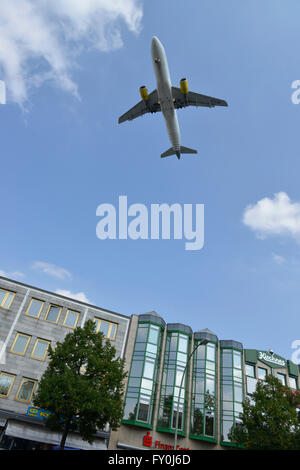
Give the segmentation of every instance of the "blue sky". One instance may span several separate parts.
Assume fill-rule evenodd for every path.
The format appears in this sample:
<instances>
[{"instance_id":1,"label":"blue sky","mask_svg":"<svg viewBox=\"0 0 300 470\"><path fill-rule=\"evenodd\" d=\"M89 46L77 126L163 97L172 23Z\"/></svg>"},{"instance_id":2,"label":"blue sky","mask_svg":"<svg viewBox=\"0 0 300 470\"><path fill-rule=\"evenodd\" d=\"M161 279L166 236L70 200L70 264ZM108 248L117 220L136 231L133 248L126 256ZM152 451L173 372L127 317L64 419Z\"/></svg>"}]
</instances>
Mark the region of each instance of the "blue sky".
<instances>
[{"instance_id":1,"label":"blue sky","mask_svg":"<svg viewBox=\"0 0 300 470\"><path fill-rule=\"evenodd\" d=\"M51 291L62 290L75 294L82 293L94 304L128 315L155 310L168 322L186 323L195 330L209 328L222 339L240 340L246 348L271 349L288 359L293 354L291 343L299 338L300 229L299 144L300 105L292 104L292 82L300 78L298 54L300 4L295 0L229 0L151 1L125 0L118 14L103 10L104 1L100 0L97 12L74 10L77 3L65 1L66 11L47 11L44 3L24 20L28 27L8 21L13 10L5 10L7 28L0 27L0 38L17 47L19 67L12 66L12 54L0 47L0 71L7 88L7 104L0 107L1 141L1 200L0 269L2 274ZM117 204L119 195L127 195L129 203L205 204L205 245L201 251L185 251L183 240L99 240L96 236L96 207L102 203ZM150 52L151 37L157 35L166 49L173 86L179 86L179 79L186 76L191 90L227 100L229 108L178 110L182 145L198 149L196 157L160 159L160 154L170 147L163 118L160 114L146 116L118 126L117 118L139 100L139 86L146 85L150 91L156 87ZM49 20L49 35L41 41L30 36L32 17L42 25ZM55 15L65 15L71 26L63 31L50 28ZM86 30L78 22L83 17L93 27ZM21 0L25 9L32 4L29 0ZM250 204L253 210L247 219Z\"/></svg>"}]
</instances>

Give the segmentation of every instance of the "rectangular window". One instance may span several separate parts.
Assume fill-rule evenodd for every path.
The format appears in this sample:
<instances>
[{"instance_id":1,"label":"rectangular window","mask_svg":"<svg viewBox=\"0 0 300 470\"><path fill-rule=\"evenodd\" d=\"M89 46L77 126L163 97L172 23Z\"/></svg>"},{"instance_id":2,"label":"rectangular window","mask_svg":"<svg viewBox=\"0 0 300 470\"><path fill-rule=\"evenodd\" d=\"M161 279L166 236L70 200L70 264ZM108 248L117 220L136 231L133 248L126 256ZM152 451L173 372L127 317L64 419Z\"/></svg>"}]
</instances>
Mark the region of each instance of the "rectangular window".
<instances>
[{"instance_id":1,"label":"rectangular window","mask_svg":"<svg viewBox=\"0 0 300 470\"><path fill-rule=\"evenodd\" d=\"M224 350L222 356L222 366L226 371L230 371L230 373L228 375L232 375L231 368L232 370L232 352L230 351L228 351ZM224 373L224 369L223 371L223 375L227 375L227 374Z\"/></svg>"},{"instance_id":2,"label":"rectangular window","mask_svg":"<svg viewBox=\"0 0 300 470\"><path fill-rule=\"evenodd\" d=\"M242 402L243 400L243 389L241 384L234 383L234 401L237 402Z\"/></svg>"},{"instance_id":3,"label":"rectangular window","mask_svg":"<svg viewBox=\"0 0 300 470\"><path fill-rule=\"evenodd\" d=\"M233 421L226 421L224 420L222 424L222 433L221 440L227 442L229 442L229 435L231 431L234 424Z\"/></svg>"},{"instance_id":4,"label":"rectangular window","mask_svg":"<svg viewBox=\"0 0 300 470\"><path fill-rule=\"evenodd\" d=\"M207 344L207 350L206 348L207 353L206 356L206 360L215 362L215 345L213 344Z\"/></svg>"},{"instance_id":5,"label":"rectangular window","mask_svg":"<svg viewBox=\"0 0 300 470\"><path fill-rule=\"evenodd\" d=\"M150 359L146 359L144 366L143 378L144 377L152 380L154 375L155 361Z\"/></svg>"},{"instance_id":6,"label":"rectangular window","mask_svg":"<svg viewBox=\"0 0 300 470\"><path fill-rule=\"evenodd\" d=\"M37 381L32 379L22 378L21 384L20 385L15 399L22 402L26 403L30 403L32 399L33 394Z\"/></svg>"},{"instance_id":7,"label":"rectangular window","mask_svg":"<svg viewBox=\"0 0 300 470\"><path fill-rule=\"evenodd\" d=\"M45 340L41 339L38 338L35 343L33 350L31 354L31 358L43 361L45 361L47 355L49 344L50 346L50 341Z\"/></svg>"},{"instance_id":8,"label":"rectangular window","mask_svg":"<svg viewBox=\"0 0 300 470\"><path fill-rule=\"evenodd\" d=\"M31 337L31 336L25 334L19 333L17 333L12 345L10 352L15 354L24 356L27 350Z\"/></svg>"},{"instance_id":9,"label":"rectangular window","mask_svg":"<svg viewBox=\"0 0 300 470\"><path fill-rule=\"evenodd\" d=\"M75 328L76 328L79 316L79 312L68 310L64 319L63 326L74 329Z\"/></svg>"},{"instance_id":10,"label":"rectangular window","mask_svg":"<svg viewBox=\"0 0 300 470\"><path fill-rule=\"evenodd\" d=\"M285 374L277 373L277 377L281 382L285 387L286 385L286 378Z\"/></svg>"},{"instance_id":11,"label":"rectangular window","mask_svg":"<svg viewBox=\"0 0 300 470\"><path fill-rule=\"evenodd\" d=\"M149 337L148 342L155 344L157 344L157 343L159 336L159 327L152 325L150 326Z\"/></svg>"},{"instance_id":12,"label":"rectangular window","mask_svg":"<svg viewBox=\"0 0 300 470\"><path fill-rule=\"evenodd\" d=\"M228 384L223 384L222 387L223 396L223 400L228 401L233 401L233 389L232 384L226 385Z\"/></svg>"},{"instance_id":13,"label":"rectangular window","mask_svg":"<svg viewBox=\"0 0 300 470\"><path fill-rule=\"evenodd\" d=\"M247 376L247 393L251 395L252 394L256 391L257 380L255 378Z\"/></svg>"},{"instance_id":14,"label":"rectangular window","mask_svg":"<svg viewBox=\"0 0 300 470\"><path fill-rule=\"evenodd\" d=\"M105 338L107 339L114 340L116 336L117 328L117 324L110 322L97 318L95 318L96 327L96 332L101 332L103 333Z\"/></svg>"},{"instance_id":15,"label":"rectangular window","mask_svg":"<svg viewBox=\"0 0 300 470\"><path fill-rule=\"evenodd\" d=\"M5 309L9 309L14 298L15 294L16 293L12 292L6 290L0 289L0 307L4 308Z\"/></svg>"},{"instance_id":16,"label":"rectangular window","mask_svg":"<svg viewBox=\"0 0 300 470\"><path fill-rule=\"evenodd\" d=\"M55 305L50 305L48 309L47 313L44 319L46 320L44 321L50 322L56 324L58 323L59 319L62 309L63 308Z\"/></svg>"},{"instance_id":17,"label":"rectangular window","mask_svg":"<svg viewBox=\"0 0 300 470\"><path fill-rule=\"evenodd\" d=\"M291 388L295 390L297 390L297 382L295 377L289 377L289 381L290 387Z\"/></svg>"},{"instance_id":18,"label":"rectangular window","mask_svg":"<svg viewBox=\"0 0 300 470\"><path fill-rule=\"evenodd\" d=\"M213 437L214 435L214 415L213 413L209 413L207 412L205 416L205 435L208 436Z\"/></svg>"},{"instance_id":19,"label":"rectangular window","mask_svg":"<svg viewBox=\"0 0 300 470\"><path fill-rule=\"evenodd\" d=\"M139 408L137 419L138 421L147 422L148 422L148 416L150 405L150 397L145 395L141 395L140 399Z\"/></svg>"},{"instance_id":20,"label":"rectangular window","mask_svg":"<svg viewBox=\"0 0 300 470\"><path fill-rule=\"evenodd\" d=\"M177 412L178 409L178 429L181 430L182 430L183 425L182 421L183 415L183 408L182 404L174 403L173 412L172 427L173 429L176 428Z\"/></svg>"},{"instance_id":21,"label":"rectangular window","mask_svg":"<svg viewBox=\"0 0 300 470\"><path fill-rule=\"evenodd\" d=\"M246 371L246 375L249 377L255 377L255 367L252 365L246 364L245 367Z\"/></svg>"},{"instance_id":22,"label":"rectangular window","mask_svg":"<svg viewBox=\"0 0 300 470\"><path fill-rule=\"evenodd\" d=\"M215 379L214 377L206 376L206 388L205 392L211 395L214 395L215 393Z\"/></svg>"},{"instance_id":23,"label":"rectangular window","mask_svg":"<svg viewBox=\"0 0 300 470\"><path fill-rule=\"evenodd\" d=\"M239 368L241 368L241 353L236 351L234 351L233 354L234 367Z\"/></svg>"},{"instance_id":24,"label":"rectangular window","mask_svg":"<svg viewBox=\"0 0 300 470\"><path fill-rule=\"evenodd\" d=\"M178 351L179 351L183 353L187 353L188 345L188 339L187 337L183 335L179 335L178 347Z\"/></svg>"},{"instance_id":25,"label":"rectangular window","mask_svg":"<svg viewBox=\"0 0 300 470\"><path fill-rule=\"evenodd\" d=\"M39 318L44 305L44 302L40 300L32 298L30 302L25 314L32 317L37 318Z\"/></svg>"},{"instance_id":26,"label":"rectangular window","mask_svg":"<svg viewBox=\"0 0 300 470\"><path fill-rule=\"evenodd\" d=\"M143 363L144 362L140 361L133 360L131 366L131 371L130 376L135 377L141 377L143 368Z\"/></svg>"},{"instance_id":27,"label":"rectangular window","mask_svg":"<svg viewBox=\"0 0 300 470\"><path fill-rule=\"evenodd\" d=\"M12 388L15 379L15 375L10 374L2 372L0 372L0 397L8 397Z\"/></svg>"},{"instance_id":28,"label":"rectangular window","mask_svg":"<svg viewBox=\"0 0 300 470\"><path fill-rule=\"evenodd\" d=\"M125 406L124 411L123 419L128 420L135 420L135 416L137 407L137 398L135 397L127 397Z\"/></svg>"},{"instance_id":29,"label":"rectangular window","mask_svg":"<svg viewBox=\"0 0 300 470\"><path fill-rule=\"evenodd\" d=\"M258 379L263 380L265 380L267 375L267 369L266 369L259 367L258 367L257 371L258 375Z\"/></svg>"},{"instance_id":30,"label":"rectangular window","mask_svg":"<svg viewBox=\"0 0 300 470\"><path fill-rule=\"evenodd\" d=\"M136 342L141 342L143 343L147 341L148 330L148 326L139 326L137 331Z\"/></svg>"}]
</instances>

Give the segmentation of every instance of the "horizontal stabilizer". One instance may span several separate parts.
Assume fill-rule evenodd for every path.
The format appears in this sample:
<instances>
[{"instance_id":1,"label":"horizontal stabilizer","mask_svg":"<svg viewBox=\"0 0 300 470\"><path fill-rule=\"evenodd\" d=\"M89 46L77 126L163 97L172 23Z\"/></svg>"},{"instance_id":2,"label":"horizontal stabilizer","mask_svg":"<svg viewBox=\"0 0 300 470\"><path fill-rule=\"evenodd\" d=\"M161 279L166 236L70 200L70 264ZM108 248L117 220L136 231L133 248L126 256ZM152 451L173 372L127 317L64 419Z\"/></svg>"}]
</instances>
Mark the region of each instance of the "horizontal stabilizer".
<instances>
[{"instance_id":1,"label":"horizontal stabilizer","mask_svg":"<svg viewBox=\"0 0 300 470\"><path fill-rule=\"evenodd\" d=\"M161 158L167 157L169 156L176 155L178 159L180 159L180 155L183 154L197 154L197 150L192 149L182 146L180 146L180 150L176 150L172 147L165 152L161 154Z\"/></svg>"},{"instance_id":2,"label":"horizontal stabilizer","mask_svg":"<svg viewBox=\"0 0 300 470\"><path fill-rule=\"evenodd\" d=\"M185 154L197 154L197 150L192 149L185 147L181 146L180 149L180 153Z\"/></svg>"}]
</instances>

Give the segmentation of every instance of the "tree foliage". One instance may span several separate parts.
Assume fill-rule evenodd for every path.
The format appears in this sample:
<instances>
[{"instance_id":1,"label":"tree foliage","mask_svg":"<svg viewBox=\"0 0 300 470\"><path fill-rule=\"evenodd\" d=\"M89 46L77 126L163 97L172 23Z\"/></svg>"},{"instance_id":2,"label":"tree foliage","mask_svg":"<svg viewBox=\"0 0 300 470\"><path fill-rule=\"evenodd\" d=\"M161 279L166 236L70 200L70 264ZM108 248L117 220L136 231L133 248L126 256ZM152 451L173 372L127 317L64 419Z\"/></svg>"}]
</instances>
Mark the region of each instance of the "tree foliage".
<instances>
[{"instance_id":1,"label":"tree foliage","mask_svg":"<svg viewBox=\"0 0 300 470\"><path fill-rule=\"evenodd\" d=\"M241 423L231 430L230 437L231 442L240 445L244 448L250 450L300 450L300 414L297 410L297 405L300 404L300 393L292 390L284 386L276 377L269 375L264 381L258 380L256 390L252 395L251 402L248 397L243 404L243 413L241 419Z\"/></svg>"},{"instance_id":2,"label":"tree foliage","mask_svg":"<svg viewBox=\"0 0 300 470\"><path fill-rule=\"evenodd\" d=\"M108 422L113 431L119 426L122 416L122 398L124 386L123 382L126 375L124 371L124 361L117 357L115 348L104 337L102 333L96 333L94 322L90 320L85 323L83 328L78 327L71 333L67 334L63 342L57 343L55 349L49 348L50 362L40 381L38 390L34 398L34 405L50 412L50 416L46 423L47 427L53 430L62 432L61 448L63 448L68 432L78 430L82 438L92 444L97 429L103 429Z\"/></svg>"}]
</instances>

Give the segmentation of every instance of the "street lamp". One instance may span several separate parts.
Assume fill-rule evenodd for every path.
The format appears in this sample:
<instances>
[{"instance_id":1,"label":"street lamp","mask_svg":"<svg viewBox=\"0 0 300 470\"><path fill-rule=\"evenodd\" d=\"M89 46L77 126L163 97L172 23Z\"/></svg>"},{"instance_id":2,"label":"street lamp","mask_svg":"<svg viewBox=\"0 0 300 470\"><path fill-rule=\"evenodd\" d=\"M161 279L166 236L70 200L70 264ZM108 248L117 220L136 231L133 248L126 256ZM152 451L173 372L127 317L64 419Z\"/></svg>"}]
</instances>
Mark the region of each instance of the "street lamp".
<instances>
[{"instance_id":1,"label":"street lamp","mask_svg":"<svg viewBox=\"0 0 300 470\"><path fill-rule=\"evenodd\" d=\"M206 345L209 341L208 339L204 339L200 341L199 341L196 346L190 354L187 359L187 361L182 375L181 382L179 390L179 394L177 403L176 420L175 430L174 443L174 450L176 450L177 444L178 429L179 413L179 407L181 395L181 391L186 371L189 364L190 360L193 356L195 352L201 344L202 345ZM183 406L183 411L184 409L184 404Z\"/></svg>"}]
</instances>

